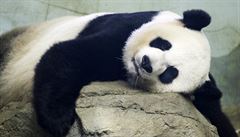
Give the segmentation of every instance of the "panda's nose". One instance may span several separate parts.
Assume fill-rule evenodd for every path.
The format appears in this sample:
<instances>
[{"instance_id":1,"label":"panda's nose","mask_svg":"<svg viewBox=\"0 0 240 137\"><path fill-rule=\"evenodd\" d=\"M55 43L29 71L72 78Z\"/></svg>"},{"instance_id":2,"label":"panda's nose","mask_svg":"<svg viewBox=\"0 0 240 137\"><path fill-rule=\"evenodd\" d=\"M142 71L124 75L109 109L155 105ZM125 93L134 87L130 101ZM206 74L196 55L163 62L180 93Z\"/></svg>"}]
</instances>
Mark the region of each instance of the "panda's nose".
<instances>
[{"instance_id":1,"label":"panda's nose","mask_svg":"<svg viewBox=\"0 0 240 137\"><path fill-rule=\"evenodd\" d=\"M151 62L148 56L146 55L145 54L142 58L141 66L146 72L151 73L152 73L152 69Z\"/></svg>"}]
</instances>

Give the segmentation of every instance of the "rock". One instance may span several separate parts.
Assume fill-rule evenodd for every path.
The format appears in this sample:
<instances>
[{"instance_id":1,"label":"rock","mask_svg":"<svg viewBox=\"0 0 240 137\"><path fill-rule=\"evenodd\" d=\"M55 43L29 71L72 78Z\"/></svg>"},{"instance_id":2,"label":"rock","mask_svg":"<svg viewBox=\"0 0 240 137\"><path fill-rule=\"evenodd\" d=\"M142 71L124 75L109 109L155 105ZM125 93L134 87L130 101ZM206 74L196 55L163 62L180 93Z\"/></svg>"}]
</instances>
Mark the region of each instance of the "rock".
<instances>
[{"instance_id":1,"label":"rock","mask_svg":"<svg viewBox=\"0 0 240 137\"><path fill-rule=\"evenodd\" d=\"M38 126L35 121L34 118L33 110L30 103L22 105L17 102L12 102L8 104L8 105L1 109L0 114L0 137L49 137L45 134L44 134Z\"/></svg>"},{"instance_id":2,"label":"rock","mask_svg":"<svg viewBox=\"0 0 240 137\"><path fill-rule=\"evenodd\" d=\"M51 136L43 131L37 124L31 103L23 104L22 104L18 102L11 102L0 110L0 137L51 137ZM80 134L79 125L77 125L77 122L75 122L68 136L66 137L79 137Z\"/></svg>"},{"instance_id":3,"label":"rock","mask_svg":"<svg viewBox=\"0 0 240 137\"><path fill-rule=\"evenodd\" d=\"M130 88L126 83L118 81L119 82L108 82L102 83L96 82L83 88L80 96L77 102L76 112L81 118L82 124L79 124L79 119L75 122L67 137L79 137L81 133L83 137L130 137L128 136L135 137L218 137L218 135L215 127L213 126L197 111L189 100L178 94L171 93L157 94L150 94L150 93ZM31 103L24 104L19 102L12 102L0 110L0 137L52 137L46 133L37 125Z\"/></svg>"},{"instance_id":4,"label":"rock","mask_svg":"<svg viewBox=\"0 0 240 137\"><path fill-rule=\"evenodd\" d=\"M189 100L178 94L172 93L152 94L142 91L132 89L123 82L114 82L102 83L96 82L91 85L84 87L81 92L81 95L77 102L77 113L81 119L85 134L85 136L89 136L116 137L188 137L218 137L216 128L207 121L195 108Z\"/></svg>"}]
</instances>

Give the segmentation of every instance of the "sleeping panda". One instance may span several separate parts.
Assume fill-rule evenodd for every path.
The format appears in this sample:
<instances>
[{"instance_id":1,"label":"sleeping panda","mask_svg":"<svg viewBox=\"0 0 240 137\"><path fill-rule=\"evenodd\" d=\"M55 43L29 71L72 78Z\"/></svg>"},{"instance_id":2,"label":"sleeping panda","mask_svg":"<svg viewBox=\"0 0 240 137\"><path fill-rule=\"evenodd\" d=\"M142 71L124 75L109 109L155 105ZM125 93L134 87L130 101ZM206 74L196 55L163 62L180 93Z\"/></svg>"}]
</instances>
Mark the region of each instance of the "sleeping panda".
<instances>
[{"instance_id":1,"label":"sleeping panda","mask_svg":"<svg viewBox=\"0 0 240 137\"><path fill-rule=\"evenodd\" d=\"M33 103L39 125L48 132L57 137L63 137L67 134L76 117L75 108L75 103L78 97L81 88L93 81L106 81L121 80L128 81L132 86L144 89L153 92L176 92L194 95L193 105L216 126L221 137L237 136L232 126L221 110L220 103L221 94L209 72L210 64L210 48L208 40L202 31L202 29L210 24L210 16L205 12L201 10L190 10L184 12L182 17L170 11L163 11L159 12L155 11L131 13L105 13L93 14L81 17L66 17L49 21L28 27L15 30L9 33L4 34L1 38L0 51L0 108L11 101L20 100L24 98L33 92ZM14 39L9 38L10 33L14 35Z\"/></svg>"}]
</instances>

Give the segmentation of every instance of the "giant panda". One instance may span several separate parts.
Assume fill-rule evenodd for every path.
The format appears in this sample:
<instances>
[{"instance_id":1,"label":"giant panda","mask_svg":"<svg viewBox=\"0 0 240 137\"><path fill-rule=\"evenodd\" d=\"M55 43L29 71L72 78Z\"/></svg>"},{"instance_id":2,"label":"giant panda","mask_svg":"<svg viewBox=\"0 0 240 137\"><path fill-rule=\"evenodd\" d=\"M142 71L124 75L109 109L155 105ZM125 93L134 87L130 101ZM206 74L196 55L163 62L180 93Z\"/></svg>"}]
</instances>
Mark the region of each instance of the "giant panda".
<instances>
[{"instance_id":1,"label":"giant panda","mask_svg":"<svg viewBox=\"0 0 240 137\"><path fill-rule=\"evenodd\" d=\"M175 13L168 11L154 11L130 13L103 13L93 14L81 17L65 17L30 26L31 27L21 28L5 34L1 37L0 54L1 67L0 80L0 108L12 100L21 100L33 92L33 104L39 125L53 136L60 137L66 136L76 117L75 108L75 102L79 95L81 88L93 81L105 81L122 80L126 81L134 87L138 88L142 88L151 92L175 92L187 94L194 96L193 103L200 112L216 126L221 137L237 136L232 126L221 110L220 104L221 92L217 87L213 78L209 73L210 63L210 48L208 40L202 30L202 29L210 24L211 17L203 10L188 10L183 13L183 17ZM9 38L10 34L13 34L14 39Z\"/></svg>"}]
</instances>

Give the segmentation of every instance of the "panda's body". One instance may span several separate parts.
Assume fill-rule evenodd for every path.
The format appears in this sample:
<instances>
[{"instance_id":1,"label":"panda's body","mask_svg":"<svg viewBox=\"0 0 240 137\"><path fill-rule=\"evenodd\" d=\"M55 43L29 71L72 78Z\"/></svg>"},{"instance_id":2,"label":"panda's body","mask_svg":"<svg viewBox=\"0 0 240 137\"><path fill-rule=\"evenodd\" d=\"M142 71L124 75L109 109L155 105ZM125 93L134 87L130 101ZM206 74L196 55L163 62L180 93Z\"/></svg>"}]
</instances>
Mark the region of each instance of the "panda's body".
<instances>
[{"instance_id":1,"label":"panda's body","mask_svg":"<svg viewBox=\"0 0 240 137\"><path fill-rule=\"evenodd\" d=\"M4 61L0 63L5 65L2 65L4 69L0 74L1 75L0 80L0 95L6 97L0 101L0 106L9 100L14 99L20 98L24 95L32 90L34 73L35 68L40 59L50 47L53 47L56 43L69 40L75 39L78 35L85 27L91 20L102 14L94 14L89 16L81 17L64 17L46 22L34 25L20 30L16 30L17 32L22 34L6 42L0 42L3 43L9 43L6 45L1 45L1 50L3 46L9 49L5 50L3 54ZM9 39L7 33L5 37ZM5 40L4 35L2 39Z\"/></svg>"},{"instance_id":2,"label":"panda's body","mask_svg":"<svg viewBox=\"0 0 240 137\"><path fill-rule=\"evenodd\" d=\"M85 85L93 81L104 81L123 80L128 81L132 84L140 84L142 87L155 92L192 92L197 89L206 92L215 88L208 85L208 89L204 86L209 79L208 75L210 64L210 49L209 44L205 36L200 30L210 23L210 18L205 12L196 10L187 12L185 19L174 13L166 11L160 12L150 11L152 12L124 13L117 14L107 13L94 14L82 17L69 17L57 19L21 30L16 38L6 45L1 45L3 50L0 53L0 60L2 60L0 79L0 107L8 103L9 101L21 99L33 90L33 102L39 124L46 130L55 136L65 136L75 119L75 102L79 94L80 89ZM220 92L216 90L217 94L213 91L218 101ZM159 43L164 43L163 46L158 46ZM204 90L199 86L203 85ZM195 18L195 15L201 18ZM144 82L148 84L143 86Z\"/></svg>"}]
</instances>

